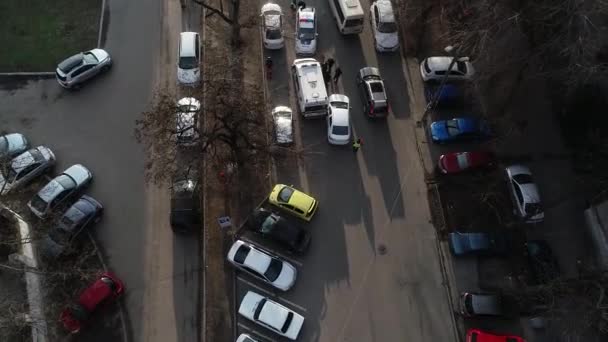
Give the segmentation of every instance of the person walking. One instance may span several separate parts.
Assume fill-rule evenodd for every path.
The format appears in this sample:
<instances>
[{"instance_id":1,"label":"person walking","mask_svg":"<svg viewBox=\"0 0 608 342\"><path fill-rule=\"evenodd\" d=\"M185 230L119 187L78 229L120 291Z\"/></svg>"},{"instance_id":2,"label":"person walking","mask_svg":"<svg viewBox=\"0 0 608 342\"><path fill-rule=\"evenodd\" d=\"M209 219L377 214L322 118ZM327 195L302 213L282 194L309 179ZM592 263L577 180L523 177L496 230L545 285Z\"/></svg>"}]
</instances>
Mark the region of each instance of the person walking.
<instances>
[{"instance_id":1,"label":"person walking","mask_svg":"<svg viewBox=\"0 0 608 342\"><path fill-rule=\"evenodd\" d=\"M335 62L335 60L334 59L330 57L325 62L327 70L328 73L331 74L332 69Z\"/></svg>"},{"instance_id":2,"label":"person walking","mask_svg":"<svg viewBox=\"0 0 608 342\"><path fill-rule=\"evenodd\" d=\"M333 80L334 84L337 84L338 80L342 73L341 68L338 66L337 66L334 73Z\"/></svg>"},{"instance_id":3,"label":"person walking","mask_svg":"<svg viewBox=\"0 0 608 342\"><path fill-rule=\"evenodd\" d=\"M268 80L272 79L272 70L273 62L270 56L269 55L266 59L265 63L266 69L266 74Z\"/></svg>"},{"instance_id":4,"label":"person walking","mask_svg":"<svg viewBox=\"0 0 608 342\"><path fill-rule=\"evenodd\" d=\"M352 145L353 151L354 152L356 153L360 148L362 144L362 140L359 138L357 138L353 143Z\"/></svg>"}]
</instances>

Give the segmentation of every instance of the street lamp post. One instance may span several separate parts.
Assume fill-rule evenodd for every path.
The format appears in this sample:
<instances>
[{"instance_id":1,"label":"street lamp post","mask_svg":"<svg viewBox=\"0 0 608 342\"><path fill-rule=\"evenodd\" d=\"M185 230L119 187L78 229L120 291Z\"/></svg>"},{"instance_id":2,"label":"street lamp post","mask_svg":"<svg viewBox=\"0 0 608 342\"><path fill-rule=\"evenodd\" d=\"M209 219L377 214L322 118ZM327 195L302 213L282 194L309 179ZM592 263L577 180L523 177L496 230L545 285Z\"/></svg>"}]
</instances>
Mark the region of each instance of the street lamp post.
<instances>
[{"instance_id":1,"label":"street lamp post","mask_svg":"<svg viewBox=\"0 0 608 342\"><path fill-rule=\"evenodd\" d=\"M432 99L427 105L423 114L422 118L417 122L417 126L420 127L425 123L426 123L426 119L431 110L435 108L444 87L447 82L449 75L456 62L466 62L469 60L468 57L458 57L456 53L452 54L452 51L454 51L454 46L449 45L444 48L444 50L446 53L451 55L452 59L449 65L447 70L442 79L439 87L437 91L433 95Z\"/></svg>"}]
</instances>

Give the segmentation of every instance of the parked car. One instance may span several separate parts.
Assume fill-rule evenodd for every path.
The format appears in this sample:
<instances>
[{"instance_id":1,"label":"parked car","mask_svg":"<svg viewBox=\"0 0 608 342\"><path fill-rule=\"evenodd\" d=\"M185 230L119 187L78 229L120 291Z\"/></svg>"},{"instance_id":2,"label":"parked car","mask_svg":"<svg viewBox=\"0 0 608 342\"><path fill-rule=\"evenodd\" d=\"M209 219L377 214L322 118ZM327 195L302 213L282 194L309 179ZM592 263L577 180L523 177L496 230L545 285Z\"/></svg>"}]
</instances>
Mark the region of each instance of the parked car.
<instances>
[{"instance_id":1,"label":"parked car","mask_svg":"<svg viewBox=\"0 0 608 342\"><path fill-rule=\"evenodd\" d=\"M472 117L462 117L460 118L454 118L447 120L441 120L432 122L430 126L432 141L436 143L445 143L458 141L479 140L487 139L491 137L492 133L488 124L485 120Z\"/></svg>"},{"instance_id":2,"label":"parked car","mask_svg":"<svg viewBox=\"0 0 608 342\"><path fill-rule=\"evenodd\" d=\"M486 151L472 151L470 152L452 152L440 156L438 164L438 167L441 172L445 174L452 174L474 169L485 168L493 166L495 162L495 158L493 153Z\"/></svg>"},{"instance_id":3,"label":"parked car","mask_svg":"<svg viewBox=\"0 0 608 342\"><path fill-rule=\"evenodd\" d=\"M314 7L306 7L304 8L299 8L296 15L295 34L295 51L297 55L302 55L311 56L316 53L318 36L317 29L316 12Z\"/></svg>"},{"instance_id":4,"label":"parked car","mask_svg":"<svg viewBox=\"0 0 608 342\"><path fill-rule=\"evenodd\" d=\"M42 146L38 146L23 153L12 159L8 165L0 169L0 194L4 195L28 183L51 168L55 165L55 155L48 147Z\"/></svg>"},{"instance_id":5,"label":"parked car","mask_svg":"<svg viewBox=\"0 0 608 342\"><path fill-rule=\"evenodd\" d=\"M508 186L514 207L513 211L516 216L528 223L535 223L544 221L544 212L541 203L538 188L533 179L531 171L526 167L522 165L511 165L505 169L508 182Z\"/></svg>"},{"instance_id":6,"label":"parked car","mask_svg":"<svg viewBox=\"0 0 608 342\"><path fill-rule=\"evenodd\" d=\"M466 317L483 316L503 316L502 297L498 294L488 294L464 292L460 294L459 303L459 310L460 314Z\"/></svg>"},{"instance_id":7,"label":"parked car","mask_svg":"<svg viewBox=\"0 0 608 342\"><path fill-rule=\"evenodd\" d=\"M378 69L374 67L363 67L357 74L356 80L361 93L363 105L363 111L369 118L386 117L390 111L390 107L388 102L388 98L383 80Z\"/></svg>"},{"instance_id":8,"label":"parked car","mask_svg":"<svg viewBox=\"0 0 608 342\"><path fill-rule=\"evenodd\" d=\"M259 208L255 210L247 221L247 228L282 245L291 252L296 253L303 253L308 249L311 239L311 233L297 225L291 223L287 220L279 215L263 208Z\"/></svg>"},{"instance_id":9,"label":"parked car","mask_svg":"<svg viewBox=\"0 0 608 342\"><path fill-rule=\"evenodd\" d=\"M336 145L347 145L350 141L350 129L349 106L349 99L347 96L339 94L332 94L329 98L328 114L326 118L328 143Z\"/></svg>"},{"instance_id":10,"label":"parked car","mask_svg":"<svg viewBox=\"0 0 608 342\"><path fill-rule=\"evenodd\" d=\"M247 272L267 283L283 291L289 290L295 283L297 272L295 267L288 262L276 256L253 245L240 240L236 240L229 251L227 257L228 261L238 268Z\"/></svg>"},{"instance_id":11,"label":"parked car","mask_svg":"<svg viewBox=\"0 0 608 342\"><path fill-rule=\"evenodd\" d=\"M275 142L279 145L289 145L293 144L293 116L292 111L289 107L283 106L277 106L272 110L271 114L273 119L275 138Z\"/></svg>"},{"instance_id":12,"label":"parked car","mask_svg":"<svg viewBox=\"0 0 608 342\"><path fill-rule=\"evenodd\" d=\"M195 176L174 179L171 189L171 201L170 224L173 231L177 233L185 233L194 232L201 228L200 202L198 188L198 183Z\"/></svg>"},{"instance_id":13,"label":"parked car","mask_svg":"<svg viewBox=\"0 0 608 342\"><path fill-rule=\"evenodd\" d=\"M452 108L457 106L460 107L465 103L466 96L463 87L456 84L447 83L442 86L437 84L426 84L424 92L427 103L431 103L434 101L436 101L434 108Z\"/></svg>"},{"instance_id":14,"label":"parked car","mask_svg":"<svg viewBox=\"0 0 608 342\"><path fill-rule=\"evenodd\" d=\"M252 291L248 291L242 300L238 311L240 315L280 335L288 338L292 340L296 340L300 332L304 322L304 317L293 311L263 296Z\"/></svg>"},{"instance_id":15,"label":"parked car","mask_svg":"<svg viewBox=\"0 0 608 342\"><path fill-rule=\"evenodd\" d=\"M398 27L396 21L391 1L389 0L379 0L372 2L370 9L370 21L376 49L379 52L396 51L399 47Z\"/></svg>"},{"instance_id":16,"label":"parked car","mask_svg":"<svg viewBox=\"0 0 608 342\"><path fill-rule=\"evenodd\" d=\"M449 234L449 245L452 252L455 256L476 255L502 255L506 253L508 248L507 238L503 235L495 233L486 233L484 232L472 233L453 232Z\"/></svg>"},{"instance_id":17,"label":"parked car","mask_svg":"<svg viewBox=\"0 0 608 342\"><path fill-rule=\"evenodd\" d=\"M60 319L65 329L72 333L78 333L91 314L97 310L102 306L110 303L116 300L124 291L124 284L113 273L107 272L100 275L98 279L81 293L77 301L67 308L62 311L60 315Z\"/></svg>"},{"instance_id":18,"label":"parked car","mask_svg":"<svg viewBox=\"0 0 608 342\"><path fill-rule=\"evenodd\" d=\"M25 136L19 133L13 133L0 136L0 162L3 162L5 158L12 158L26 151L29 146L29 143Z\"/></svg>"},{"instance_id":19,"label":"parked car","mask_svg":"<svg viewBox=\"0 0 608 342\"><path fill-rule=\"evenodd\" d=\"M513 335L499 335L491 333L477 329L468 329L466 336L466 342L526 342L523 338Z\"/></svg>"},{"instance_id":20,"label":"parked car","mask_svg":"<svg viewBox=\"0 0 608 342\"><path fill-rule=\"evenodd\" d=\"M281 7L277 4L273 3L267 3L261 7L261 16L263 20L262 39L265 48L274 50L283 48L284 44L283 29L283 15Z\"/></svg>"},{"instance_id":21,"label":"parked car","mask_svg":"<svg viewBox=\"0 0 608 342\"><path fill-rule=\"evenodd\" d=\"M201 76L200 75L201 49L200 38L198 32L181 32L180 35L178 50L177 77L179 83L188 86L194 86L200 83Z\"/></svg>"},{"instance_id":22,"label":"parked car","mask_svg":"<svg viewBox=\"0 0 608 342\"><path fill-rule=\"evenodd\" d=\"M551 248L547 242L543 240L531 240L526 243L527 258L529 266L531 272L530 283L536 285L547 283L559 277L560 275L560 268Z\"/></svg>"},{"instance_id":23,"label":"parked car","mask_svg":"<svg viewBox=\"0 0 608 342\"><path fill-rule=\"evenodd\" d=\"M445 76L452 61L453 57L445 56L438 56L436 57L428 57L423 60L420 65L420 70L423 81L441 81ZM463 80L469 80L474 76L475 71L471 63L467 61L458 61L454 63L448 77L448 81Z\"/></svg>"},{"instance_id":24,"label":"parked car","mask_svg":"<svg viewBox=\"0 0 608 342\"><path fill-rule=\"evenodd\" d=\"M52 180L46 185L28 202L28 206L35 215L40 218L45 218L61 204L66 203L87 186L92 180L92 174L87 168L80 164L75 164L68 168L63 173Z\"/></svg>"},{"instance_id":25,"label":"parked car","mask_svg":"<svg viewBox=\"0 0 608 342\"><path fill-rule=\"evenodd\" d=\"M258 342L258 341L252 338L249 334L243 334L245 333L241 334L240 334L237 339L236 342Z\"/></svg>"},{"instance_id":26,"label":"parked car","mask_svg":"<svg viewBox=\"0 0 608 342\"><path fill-rule=\"evenodd\" d=\"M269 202L274 205L306 221L310 221L318 206L318 202L312 197L290 186L280 184L276 184L269 196Z\"/></svg>"},{"instance_id":27,"label":"parked car","mask_svg":"<svg viewBox=\"0 0 608 342\"><path fill-rule=\"evenodd\" d=\"M77 88L82 85L82 83L100 73L110 70L112 64L112 60L108 52L99 48L79 53L70 57L59 63L56 69L56 79L61 86L68 89L73 88Z\"/></svg>"},{"instance_id":28,"label":"parked car","mask_svg":"<svg viewBox=\"0 0 608 342\"><path fill-rule=\"evenodd\" d=\"M192 97L186 97L181 99L176 103L179 110L177 114L176 125L176 137L178 145L191 146L198 142L200 127L198 117L201 106L200 101Z\"/></svg>"},{"instance_id":29,"label":"parked car","mask_svg":"<svg viewBox=\"0 0 608 342\"><path fill-rule=\"evenodd\" d=\"M49 259L56 258L65 252L79 235L81 233L100 220L102 216L104 207L98 201L87 195L83 195L80 199L73 204L62 216L56 225L49 231L42 244L42 250L45 257Z\"/></svg>"}]
</instances>

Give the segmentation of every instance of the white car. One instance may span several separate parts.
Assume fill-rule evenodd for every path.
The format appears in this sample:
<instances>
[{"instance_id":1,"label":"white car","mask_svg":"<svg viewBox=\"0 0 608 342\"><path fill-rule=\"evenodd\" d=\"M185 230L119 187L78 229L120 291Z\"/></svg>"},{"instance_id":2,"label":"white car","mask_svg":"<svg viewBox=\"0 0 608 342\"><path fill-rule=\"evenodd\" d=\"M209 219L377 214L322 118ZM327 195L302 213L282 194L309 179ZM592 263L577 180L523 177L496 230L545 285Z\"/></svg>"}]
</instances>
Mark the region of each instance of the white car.
<instances>
[{"instance_id":1,"label":"white car","mask_svg":"<svg viewBox=\"0 0 608 342\"><path fill-rule=\"evenodd\" d=\"M317 30L316 13L314 7L307 7L298 9L296 17L295 36L295 50L297 55L304 55L311 56L316 53L318 35Z\"/></svg>"},{"instance_id":2,"label":"white car","mask_svg":"<svg viewBox=\"0 0 608 342\"><path fill-rule=\"evenodd\" d=\"M267 252L241 240L236 240L230 249L227 257L228 261L238 268L248 272L280 290L287 291L294 285L296 278L297 272L294 266L287 262Z\"/></svg>"},{"instance_id":3,"label":"white car","mask_svg":"<svg viewBox=\"0 0 608 342\"><path fill-rule=\"evenodd\" d=\"M278 334L288 338L292 340L296 340L300 332L304 322L304 317L293 311L263 296L252 291L248 291L242 300L238 310L239 314L252 321L273 331Z\"/></svg>"},{"instance_id":4,"label":"white car","mask_svg":"<svg viewBox=\"0 0 608 342\"><path fill-rule=\"evenodd\" d=\"M508 180L508 187L510 191L514 206L514 214L525 221L527 223L534 223L544 221L544 213L541 204L539 192L536 184L534 183L531 172L527 167L520 165L512 165L506 168L506 173Z\"/></svg>"},{"instance_id":5,"label":"white car","mask_svg":"<svg viewBox=\"0 0 608 342\"><path fill-rule=\"evenodd\" d=\"M444 56L439 56L437 57L429 57L423 60L420 65L420 70L423 81L441 81L445 75L454 57ZM471 63L467 61L457 61L452 67L450 74L448 76L448 80L454 81L455 80L469 80L474 76L475 71Z\"/></svg>"},{"instance_id":6,"label":"white car","mask_svg":"<svg viewBox=\"0 0 608 342\"><path fill-rule=\"evenodd\" d=\"M0 194L4 195L28 183L54 166L55 162L55 154L47 147L43 146L39 146L22 153L10 161L9 165L5 168L0 168Z\"/></svg>"},{"instance_id":7,"label":"white car","mask_svg":"<svg viewBox=\"0 0 608 342\"><path fill-rule=\"evenodd\" d=\"M237 342L258 342L258 341L252 338L249 334L243 334L245 333L241 334L240 334L236 341Z\"/></svg>"},{"instance_id":8,"label":"white car","mask_svg":"<svg viewBox=\"0 0 608 342\"><path fill-rule=\"evenodd\" d=\"M274 126L275 140L277 144L282 145L289 145L293 143L293 118L292 111L289 107L283 106L276 106L272 111L272 115Z\"/></svg>"},{"instance_id":9,"label":"white car","mask_svg":"<svg viewBox=\"0 0 608 342\"><path fill-rule=\"evenodd\" d=\"M370 21L374 38L376 51L381 52L396 51L399 47L398 27L396 23L393 8L390 0L378 0L373 2L370 8Z\"/></svg>"},{"instance_id":10,"label":"white car","mask_svg":"<svg viewBox=\"0 0 608 342\"><path fill-rule=\"evenodd\" d=\"M188 86L194 86L200 83L201 76L200 73L201 51L202 47L201 47L199 34L196 32L181 32L178 49L177 78L179 83Z\"/></svg>"},{"instance_id":11,"label":"white car","mask_svg":"<svg viewBox=\"0 0 608 342\"><path fill-rule=\"evenodd\" d=\"M200 127L198 117L201 106L200 101L191 97L186 97L181 99L176 103L179 110L177 114L176 125L176 135L177 143L181 145L188 146L195 145L198 141Z\"/></svg>"},{"instance_id":12,"label":"white car","mask_svg":"<svg viewBox=\"0 0 608 342\"><path fill-rule=\"evenodd\" d=\"M332 94L329 98L328 114L326 118L327 128L327 136L329 144L340 145L347 145L350 141L350 131L349 108L349 99L347 96L340 94Z\"/></svg>"},{"instance_id":13,"label":"white car","mask_svg":"<svg viewBox=\"0 0 608 342\"><path fill-rule=\"evenodd\" d=\"M262 6L261 13L263 20L262 37L265 48L273 50L283 48L284 44L283 29L283 25L282 21L283 15L281 8L278 4L268 3Z\"/></svg>"}]
</instances>

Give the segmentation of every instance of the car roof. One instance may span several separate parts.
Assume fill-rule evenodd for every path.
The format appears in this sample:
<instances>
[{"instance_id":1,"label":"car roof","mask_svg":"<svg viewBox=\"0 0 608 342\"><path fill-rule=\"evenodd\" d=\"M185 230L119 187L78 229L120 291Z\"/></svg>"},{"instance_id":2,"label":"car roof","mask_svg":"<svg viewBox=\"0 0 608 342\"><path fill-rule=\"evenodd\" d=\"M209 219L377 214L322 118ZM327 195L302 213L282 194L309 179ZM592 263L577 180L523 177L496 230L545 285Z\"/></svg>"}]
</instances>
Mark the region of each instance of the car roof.
<instances>
[{"instance_id":1,"label":"car roof","mask_svg":"<svg viewBox=\"0 0 608 342\"><path fill-rule=\"evenodd\" d=\"M70 183L71 179L67 176L63 175L60 175L46 184L43 188L38 191L37 195L46 202L48 203L64 190L73 189L75 186L74 182Z\"/></svg>"},{"instance_id":2,"label":"car roof","mask_svg":"<svg viewBox=\"0 0 608 342\"><path fill-rule=\"evenodd\" d=\"M76 67L82 64L84 59L84 55L83 53L79 53L69 57L63 61L59 63L58 68L65 73L68 73Z\"/></svg>"},{"instance_id":3,"label":"car roof","mask_svg":"<svg viewBox=\"0 0 608 342\"><path fill-rule=\"evenodd\" d=\"M84 219L95 212L96 212L96 206L85 198L83 196L68 209L62 216L60 223L61 228L65 230L70 230ZM64 218L68 218L73 224L68 225L63 222Z\"/></svg>"},{"instance_id":4,"label":"car roof","mask_svg":"<svg viewBox=\"0 0 608 342\"><path fill-rule=\"evenodd\" d=\"M89 287L83 291L79 298L79 303L83 306L89 311L93 311L101 302L107 298L112 295L112 290L109 285L104 282L100 277Z\"/></svg>"},{"instance_id":5,"label":"car roof","mask_svg":"<svg viewBox=\"0 0 608 342\"><path fill-rule=\"evenodd\" d=\"M265 303L261 311L258 319L263 322L279 330L281 329L286 320L289 313L289 310L282 306L268 299Z\"/></svg>"},{"instance_id":6,"label":"car roof","mask_svg":"<svg viewBox=\"0 0 608 342\"><path fill-rule=\"evenodd\" d=\"M262 275L268 268L272 259L269 255L259 250L253 245L247 245L250 249L243 263L246 266L256 271Z\"/></svg>"},{"instance_id":7,"label":"car roof","mask_svg":"<svg viewBox=\"0 0 608 342\"><path fill-rule=\"evenodd\" d=\"M332 117L333 125L342 126L348 126L349 124L349 113L348 109L338 108L334 108L332 111Z\"/></svg>"},{"instance_id":8,"label":"car roof","mask_svg":"<svg viewBox=\"0 0 608 342\"><path fill-rule=\"evenodd\" d=\"M500 314L501 310L500 297L494 294L471 294L471 304L473 309L476 314Z\"/></svg>"},{"instance_id":9,"label":"car roof","mask_svg":"<svg viewBox=\"0 0 608 342\"><path fill-rule=\"evenodd\" d=\"M193 32L181 32L180 35L180 45L181 56L184 57L195 56L196 52L194 51L195 47L196 38L198 34L199 33Z\"/></svg>"}]
</instances>

